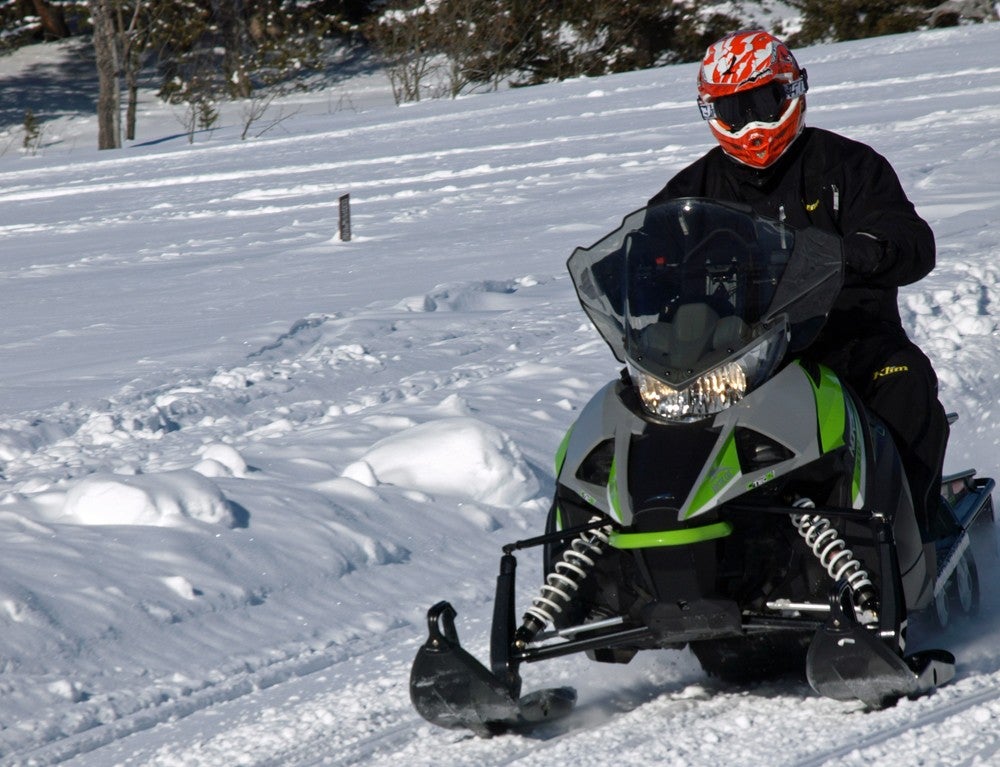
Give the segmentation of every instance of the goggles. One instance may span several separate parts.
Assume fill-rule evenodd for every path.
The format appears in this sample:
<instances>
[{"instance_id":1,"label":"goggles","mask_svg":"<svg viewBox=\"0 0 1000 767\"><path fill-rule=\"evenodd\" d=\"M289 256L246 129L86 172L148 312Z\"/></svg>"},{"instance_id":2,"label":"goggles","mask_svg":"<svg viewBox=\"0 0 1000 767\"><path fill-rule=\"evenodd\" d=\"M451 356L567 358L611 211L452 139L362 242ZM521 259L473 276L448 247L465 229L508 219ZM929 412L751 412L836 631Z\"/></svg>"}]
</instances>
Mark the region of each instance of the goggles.
<instances>
[{"instance_id":1,"label":"goggles","mask_svg":"<svg viewBox=\"0 0 1000 767\"><path fill-rule=\"evenodd\" d=\"M800 78L789 83L784 83L773 80L763 86L721 97L708 101L699 98L698 103L703 120L717 119L726 125L730 132L737 132L751 122L773 123L778 121L788 101L805 94L808 88L806 71L802 69Z\"/></svg>"}]
</instances>

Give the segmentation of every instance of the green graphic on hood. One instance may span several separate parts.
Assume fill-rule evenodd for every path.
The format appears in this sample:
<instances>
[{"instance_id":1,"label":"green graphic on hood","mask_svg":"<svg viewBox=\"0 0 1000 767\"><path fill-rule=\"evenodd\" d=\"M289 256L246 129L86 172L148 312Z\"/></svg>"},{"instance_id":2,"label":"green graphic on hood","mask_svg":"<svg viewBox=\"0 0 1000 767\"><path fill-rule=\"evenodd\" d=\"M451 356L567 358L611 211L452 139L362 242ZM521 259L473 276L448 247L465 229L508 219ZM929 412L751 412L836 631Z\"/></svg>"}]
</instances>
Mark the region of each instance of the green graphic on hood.
<instances>
[{"instance_id":1,"label":"green graphic on hood","mask_svg":"<svg viewBox=\"0 0 1000 767\"><path fill-rule=\"evenodd\" d=\"M727 436L704 480L694 495L684 518L690 518L705 509L713 499L723 492L730 483L741 474L741 470L735 440L735 432L730 432Z\"/></svg>"},{"instance_id":2,"label":"green graphic on hood","mask_svg":"<svg viewBox=\"0 0 1000 767\"><path fill-rule=\"evenodd\" d=\"M614 458L611 465L607 487L608 499L609 504L620 522L622 519L621 506L617 476L617 458Z\"/></svg>"},{"instance_id":3,"label":"green graphic on hood","mask_svg":"<svg viewBox=\"0 0 1000 767\"><path fill-rule=\"evenodd\" d=\"M825 454L844 445L847 416L844 390L837 376L827 367L819 365L820 379L817 383L810 375L806 375L813 389L816 405L817 422L821 451Z\"/></svg>"}]
</instances>

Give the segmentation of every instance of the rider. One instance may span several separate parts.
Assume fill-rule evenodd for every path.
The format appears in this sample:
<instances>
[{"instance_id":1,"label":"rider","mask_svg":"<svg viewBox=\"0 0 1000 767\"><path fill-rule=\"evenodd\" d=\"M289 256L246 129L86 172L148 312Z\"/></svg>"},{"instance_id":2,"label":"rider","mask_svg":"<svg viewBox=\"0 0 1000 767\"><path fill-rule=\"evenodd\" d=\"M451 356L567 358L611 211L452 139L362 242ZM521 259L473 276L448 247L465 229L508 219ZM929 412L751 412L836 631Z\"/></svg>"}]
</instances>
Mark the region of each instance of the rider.
<instances>
[{"instance_id":1,"label":"rider","mask_svg":"<svg viewBox=\"0 0 1000 767\"><path fill-rule=\"evenodd\" d=\"M719 145L674 176L649 204L690 196L749 204L755 211L797 227L814 226L842 236L845 265L845 282L821 334L806 355L836 370L890 429L900 450L914 500L916 514L926 541L937 537L940 478L948 430L947 418L937 398L937 378L927 357L906 337L897 306L897 288L923 278L935 266L934 234L906 196L891 165L869 146L819 128L804 127L806 74L784 43L762 30L742 30L729 35L709 47L698 73L698 106Z\"/></svg>"}]
</instances>

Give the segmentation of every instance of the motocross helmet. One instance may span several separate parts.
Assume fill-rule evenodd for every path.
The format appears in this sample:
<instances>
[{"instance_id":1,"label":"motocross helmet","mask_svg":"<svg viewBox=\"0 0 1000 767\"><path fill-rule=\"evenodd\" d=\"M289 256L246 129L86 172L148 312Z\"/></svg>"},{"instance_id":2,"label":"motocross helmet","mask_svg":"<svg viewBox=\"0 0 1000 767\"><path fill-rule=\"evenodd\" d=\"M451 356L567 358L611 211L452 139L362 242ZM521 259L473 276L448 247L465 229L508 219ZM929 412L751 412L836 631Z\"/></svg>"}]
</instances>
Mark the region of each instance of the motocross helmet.
<instances>
[{"instance_id":1,"label":"motocross helmet","mask_svg":"<svg viewBox=\"0 0 1000 767\"><path fill-rule=\"evenodd\" d=\"M785 44L764 30L739 30L709 46L698 73L698 102L701 113L724 152L741 163L756 168L765 168L773 164L787 149L804 128L805 98L808 77Z\"/></svg>"}]
</instances>

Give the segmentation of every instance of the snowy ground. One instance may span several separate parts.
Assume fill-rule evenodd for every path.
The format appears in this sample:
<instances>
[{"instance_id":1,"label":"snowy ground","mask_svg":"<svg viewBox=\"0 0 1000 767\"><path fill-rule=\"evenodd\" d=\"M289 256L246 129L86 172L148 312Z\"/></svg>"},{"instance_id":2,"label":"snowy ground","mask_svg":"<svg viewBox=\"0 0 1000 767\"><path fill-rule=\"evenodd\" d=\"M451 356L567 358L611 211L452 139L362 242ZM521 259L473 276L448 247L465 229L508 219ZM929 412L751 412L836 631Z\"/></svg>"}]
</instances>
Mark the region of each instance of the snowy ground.
<instances>
[{"instance_id":1,"label":"snowy ground","mask_svg":"<svg viewBox=\"0 0 1000 767\"><path fill-rule=\"evenodd\" d=\"M444 597L456 604L463 642L484 658L499 546L540 531L553 482L552 455L575 414L617 366L579 309L563 267L570 251L609 230L711 144L693 102L693 65L396 108L378 79L356 80L284 104L286 119L259 139L241 142L238 111L190 145L172 111L147 100L134 147L98 154L92 117L75 106L47 121L39 153L22 155L15 123L0 148L0 277L2 284L0 423L0 763L14 765L333 765L668 764L673 765L1000 764L1000 605L991 593L978 623L953 630L948 643L960 658L957 681L931 696L876 713L820 698L797 679L743 689L706 679L688 652L650 653L626 667L604 667L576 657L525 669L527 689L556 681L579 687L580 708L569 720L531 735L482 740L428 726L410 709L408 667L425 634L425 608ZM870 143L889 158L938 238L939 264L932 276L902 292L903 321L937 364L945 405L960 414L945 467L998 475L1000 364L1000 130L1000 24L819 47L798 52L810 75L808 121ZM338 196L351 193L354 239L337 238ZM19 62L2 59L0 88L24 83ZM537 584L538 562L520 557L522 597Z\"/></svg>"}]
</instances>

